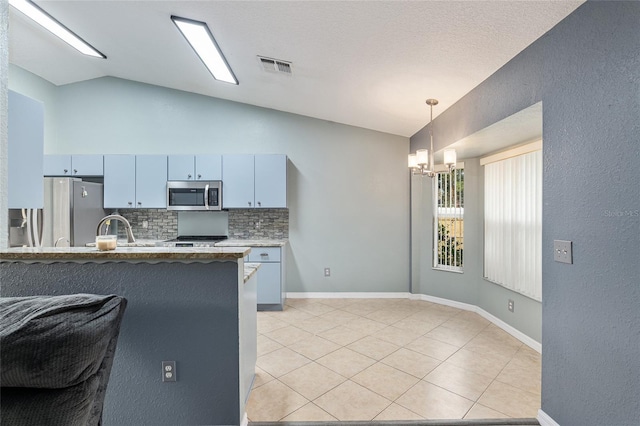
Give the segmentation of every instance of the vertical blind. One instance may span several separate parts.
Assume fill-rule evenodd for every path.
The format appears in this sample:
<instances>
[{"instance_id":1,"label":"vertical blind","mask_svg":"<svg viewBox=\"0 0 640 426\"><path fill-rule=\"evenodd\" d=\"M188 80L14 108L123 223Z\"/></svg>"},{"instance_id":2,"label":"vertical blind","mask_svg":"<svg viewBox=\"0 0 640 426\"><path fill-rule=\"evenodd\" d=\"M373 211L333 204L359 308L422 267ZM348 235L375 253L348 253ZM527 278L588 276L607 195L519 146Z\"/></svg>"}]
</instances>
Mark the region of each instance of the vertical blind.
<instances>
[{"instance_id":1,"label":"vertical blind","mask_svg":"<svg viewBox=\"0 0 640 426\"><path fill-rule=\"evenodd\" d=\"M484 210L485 217L484 230L484 272L487 279L536 300L541 301L542 199L542 151L536 151L485 165Z\"/></svg>"},{"instance_id":2,"label":"vertical blind","mask_svg":"<svg viewBox=\"0 0 640 426\"><path fill-rule=\"evenodd\" d=\"M457 168L449 173L440 173L434 180L434 214L434 239L433 262L434 268L462 272L463 262L464 202L464 169Z\"/></svg>"}]
</instances>

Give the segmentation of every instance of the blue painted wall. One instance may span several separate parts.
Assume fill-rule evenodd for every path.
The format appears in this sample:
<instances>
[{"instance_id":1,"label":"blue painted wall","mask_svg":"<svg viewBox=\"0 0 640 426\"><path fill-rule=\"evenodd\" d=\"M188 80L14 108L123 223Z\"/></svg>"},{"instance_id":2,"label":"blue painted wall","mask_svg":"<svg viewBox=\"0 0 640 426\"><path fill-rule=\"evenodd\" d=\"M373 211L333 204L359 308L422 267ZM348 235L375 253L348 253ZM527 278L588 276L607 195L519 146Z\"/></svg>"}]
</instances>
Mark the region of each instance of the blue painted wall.
<instances>
[{"instance_id":1,"label":"blue painted wall","mask_svg":"<svg viewBox=\"0 0 640 426\"><path fill-rule=\"evenodd\" d=\"M588 1L434 121L434 139L441 148L539 101L543 102L544 177L543 187L542 410L561 425L640 425L640 216L640 2L626 1L601 2ZM553 239L573 240L574 265L552 262ZM411 151L426 145L427 129L411 137Z\"/></svg>"}]
</instances>

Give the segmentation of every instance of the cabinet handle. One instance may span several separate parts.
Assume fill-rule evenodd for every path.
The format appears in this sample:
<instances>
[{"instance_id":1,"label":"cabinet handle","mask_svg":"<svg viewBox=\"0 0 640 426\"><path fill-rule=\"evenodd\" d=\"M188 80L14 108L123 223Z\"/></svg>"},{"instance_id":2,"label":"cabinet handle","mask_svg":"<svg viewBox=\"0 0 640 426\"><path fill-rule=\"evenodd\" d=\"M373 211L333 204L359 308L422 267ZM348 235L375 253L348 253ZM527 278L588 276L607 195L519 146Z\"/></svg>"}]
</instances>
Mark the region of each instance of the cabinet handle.
<instances>
[{"instance_id":1,"label":"cabinet handle","mask_svg":"<svg viewBox=\"0 0 640 426\"><path fill-rule=\"evenodd\" d=\"M188 174L188 179L191 179L192 177L192 175L190 174Z\"/></svg>"},{"instance_id":2,"label":"cabinet handle","mask_svg":"<svg viewBox=\"0 0 640 426\"><path fill-rule=\"evenodd\" d=\"M268 253L261 253L260 256L263 257L268 257Z\"/></svg>"},{"instance_id":3,"label":"cabinet handle","mask_svg":"<svg viewBox=\"0 0 640 426\"><path fill-rule=\"evenodd\" d=\"M63 171L65 175L66 174L68 173L68 169L64 169Z\"/></svg>"},{"instance_id":4,"label":"cabinet handle","mask_svg":"<svg viewBox=\"0 0 640 426\"><path fill-rule=\"evenodd\" d=\"M128 203L129 206L132 206L133 203L130 201Z\"/></svg>"},{"instance_id":5,"label":"cabinet handle","mask_svg":"<svg viewBox=\"0 0 640 426\"><path fill-rule=\"evenodd\" d=\"M261 206L261 202L257 202L257 205L260 206Z\"/></svg>"},{"instance_id":6,"label":"cabinet handle","mask_svg":"<svg viewBox=\"0 0 640 426\"><path fill-rule=\"evenodd\" d=\"M249 206L253 205L252 204L249 200L248 205Z\"/></svg>"},{"instance_id":7,"label":"cabinet handle","mask_svg":"<svg viewBox=\"0 0 640 426\"><path fill-rule=\"evenodd\" d=\"M138 206L141 206L143 204L141 202L137 202Z\"/></svg>"},{"instance_id":8,"label":"cabinet handle","mask_svg":"<svg viewBox=\"0 0 640 426\"><path fill-rule=\"evenodd\" d=\"M200 174L198 174L197 177L199 179L201 179L202 175Z\"/></svg>"},{"instance_id":9,"label":"cabinet handle","mask_svg":"<svg viewBox=\"0 0 640 426\"><path fill-rule=\"evenodd\" d=\"M77 169L73 169L73 173L76 174L77 174Z\"/></svg>"}]
</instances>

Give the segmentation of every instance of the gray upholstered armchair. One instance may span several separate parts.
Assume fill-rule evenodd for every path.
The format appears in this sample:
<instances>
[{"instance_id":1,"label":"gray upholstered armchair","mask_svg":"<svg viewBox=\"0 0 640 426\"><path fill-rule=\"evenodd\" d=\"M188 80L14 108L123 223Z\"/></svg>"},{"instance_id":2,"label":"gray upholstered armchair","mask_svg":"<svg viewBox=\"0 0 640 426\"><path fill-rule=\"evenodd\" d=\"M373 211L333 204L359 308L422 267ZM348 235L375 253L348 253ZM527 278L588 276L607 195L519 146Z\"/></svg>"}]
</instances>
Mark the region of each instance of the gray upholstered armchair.
<instances>
[{"instance_id":1,"label":"gray upholstered armchair","mask_svg":"<svg viewBox=\"0 0 640 426\"><path fill-rule=\"evenodd\" d=\"M3 425L100 425L104 398L114 356L121 322L126 305L126 299L116 296L103 296L83 294L64 296L44 296L0 298L0 402L0 420Z\"/></svg>"}]
</instances>

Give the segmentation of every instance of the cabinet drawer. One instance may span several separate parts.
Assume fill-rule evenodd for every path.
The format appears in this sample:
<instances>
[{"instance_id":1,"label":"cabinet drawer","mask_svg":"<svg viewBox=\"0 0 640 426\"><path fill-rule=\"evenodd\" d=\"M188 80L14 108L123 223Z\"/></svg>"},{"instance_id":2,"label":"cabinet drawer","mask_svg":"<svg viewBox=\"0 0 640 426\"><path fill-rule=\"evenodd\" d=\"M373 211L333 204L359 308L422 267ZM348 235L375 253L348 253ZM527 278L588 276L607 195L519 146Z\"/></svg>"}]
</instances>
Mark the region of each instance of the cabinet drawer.
<instances>
[{"instance_id":1,"label":"cabinet drawer","mask_svg":"<svg viewBox=\"0 0 640 426\"><path fill-rule=\"evenodd\" d=\"M249 254L249 262L281 262L281 252L280 247L253 247L251 252Z\"/></svg>"}]
</instances>

